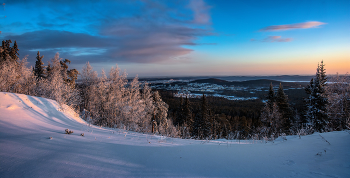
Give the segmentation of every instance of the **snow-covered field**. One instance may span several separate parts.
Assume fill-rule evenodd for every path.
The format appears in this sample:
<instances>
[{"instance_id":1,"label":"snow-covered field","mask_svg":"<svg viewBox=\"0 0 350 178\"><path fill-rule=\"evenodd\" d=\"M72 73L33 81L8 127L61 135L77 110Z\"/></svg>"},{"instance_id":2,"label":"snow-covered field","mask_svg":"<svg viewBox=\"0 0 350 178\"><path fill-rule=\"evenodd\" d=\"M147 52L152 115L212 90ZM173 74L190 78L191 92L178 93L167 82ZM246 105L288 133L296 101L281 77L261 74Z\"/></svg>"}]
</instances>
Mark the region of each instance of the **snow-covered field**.
<instances>
[{"instance_id":1,"label":"snow-covered field","mask_svg":"<svg viewBox=\"0 0 350 178\"><path fill-rule=\"evenodd\" d=\"M137 133L121 130L91 126L67 108L62 113L55 101L43 98L17 94L0 92L0 177L136 177L350 177L350 132L346 131L326 133L317 133L299 138L295 136L288 136L286 141L279 139L274 142L263 143L262 141L229 141L225 140L207 141L189 140L170 138L160 136ZM66 129L73 130L73 134L64 134ZM79 135L84 132L84 136Z\"/></svg>"}]
</instances>

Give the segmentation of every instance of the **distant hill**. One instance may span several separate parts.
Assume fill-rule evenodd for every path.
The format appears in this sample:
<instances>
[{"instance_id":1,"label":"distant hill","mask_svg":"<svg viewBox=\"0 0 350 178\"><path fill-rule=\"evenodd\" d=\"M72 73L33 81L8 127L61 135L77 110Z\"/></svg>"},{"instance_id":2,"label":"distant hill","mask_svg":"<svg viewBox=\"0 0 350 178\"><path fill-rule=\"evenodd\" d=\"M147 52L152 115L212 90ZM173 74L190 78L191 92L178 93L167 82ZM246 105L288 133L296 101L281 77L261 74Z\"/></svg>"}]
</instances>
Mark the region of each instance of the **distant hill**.
<instances>
[{"instance_id":1,"label":"distant hill","mask_svg":"<svg viewBox=\"0 0 350 178\"><path fill-rule=\"evenodd\" d=\"M284 87L298 87L306 85L308 83L290 82L284 82L268 79L260 79L244 81L234 81L230 82L228 81L215 78L210 78L206 79L201 79L192 81L189 83L205 83L221 85L232 86L251 87L267 87L272 83L273 86L279 85L281 82Z\"/></svg>"},{"instance_id":2,"label":"distant hill","mask_svg":"<svg viewBox=\"0 0 350 178\"><path fill-rule=\"evenodd\" d=\"M145 78L141 78L138 80L142 81L146 80L147 81L166 80L171 80L169 79L178 80L189 80L194 81L192 80L209 79L217 79L227 81L244 81L255 80L264 79L287 82L309 82L313 76L299 75L280 75L278 76L202 76L174 77L157 77L149 78L151 77Z\"/></svg>"},{"instance_id":3,"label":"distant hill","mask_svg":"<svg viewBox=\"0 0 350 178\"><path fill-rule=\"evenodd\" d=\"M215 78L209 78L207 79L200 79L189 82L192 83L208 83L212 84L225 85L232 85L231 83L233 82L228 82L228 81Z\"/></svg>"}]
</instances>

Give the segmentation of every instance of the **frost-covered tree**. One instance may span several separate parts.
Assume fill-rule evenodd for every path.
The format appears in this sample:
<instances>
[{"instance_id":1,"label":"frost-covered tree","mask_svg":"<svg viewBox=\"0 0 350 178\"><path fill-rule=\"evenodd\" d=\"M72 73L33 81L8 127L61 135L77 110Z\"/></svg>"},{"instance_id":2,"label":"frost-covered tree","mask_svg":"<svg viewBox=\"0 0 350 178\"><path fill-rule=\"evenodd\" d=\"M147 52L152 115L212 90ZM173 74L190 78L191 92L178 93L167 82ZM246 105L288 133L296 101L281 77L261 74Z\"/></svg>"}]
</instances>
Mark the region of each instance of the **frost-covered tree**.
<instances>
[{"instance_id":1,"label":"frost-covered tree","mask_svg":"<svg viewBox=\"0 0 350 178\"><path fill-rule=\"evenodd\" d=\"M260 117L262 122L265 125L263 131L262 131L265 136L270 137L270 136L277 137L281 133L283 126L282 114L280 112L276 103L273 103L271 111L270 106L267 105L267 103L263 109Z\"/></svg>"},{"instance_id":2,"label":"frost-covered tree","mask_svg":"<svg viewBox=\"0 0 350 178\"><path fill-rule=\"evenodd\" d=\"M0 90L6 92L14 92L14 86L17 80L18 80L17 65L12 62L9 60L5 60L0 62L0 67L1 65L0 72Z\"/></svg>"},{"instance_id":3,"label":"frost-covered tree","mask_svg":"<svg viewBox=\"0 0 350 178\"><path fill-rule=\"evenodd\" d=\"M101 75L102 76L98 78L98 83L95 85L91 85L91 90L90 97L92 105L91 106L90 111L93 115L93 117L95 124L108 126L110 125L110 122L108 122L108 105L107 100L108 86L106 85L107 77L104 71L105 70L102 70Z\"/></svg>"},{"instance_id":4,"label":"frost-covered tree","mask_svg":"<svg viewBox=\"0 0 350 178\"><path fill-rule=\"evenodd\" d=\"M168 105L163 101L162 100L158 92L157 91L153 93L155 111L154 113L155 117L155 121L157 122L158 127L158 131L162 134L164 135L167 134L168 130L167 131L169 124L167 120Z\"/></svg>"},{"instance_id":5,"label":"frost-covered tree","mask_svg":"<svg viewBox=\"0 0 350 178\"><path fill-rule=\"evenodd\" d=\"M120 127L124 127L125 121L126 116L127 118L127 113L126 113L124 108L127 107L126 92L127 79L126 78L127 74L125 72L121 73L119 68L117 65L116 67L112 67L109 73L109 78L108 82L109 86L109 90L107 100L110 106L110 109L109 114L110 114L113 119L114 117L115 126Z\"/></svg>"},{"instance_id":6,"label":"frost-covered tree","mask_svg":"<svg viewBox=\"0 0 350 178\"><path fill-rule=\"evenodd\" d=\"M329 122L328 125L329 129L335 130L350 129L350 78L348 74L344 75L345 76L341 76L337 75L331 78L330 77L330 82L327 86L326 88L326 92L328 97L328 102L327 109L329 118Z\"/></svg>"},{"instance_id":7,"label":"frost-covered tree","mask_svg":"<svg viewBox=\"0 0 350 178\"><path fill-rule=\"evenodd\" d=\"M141 121L141 127L143 132L151 132L151 123L153 118L153 114L155 110L154 101L152 95L153 95L152 92L151 88L149 87L147 83L144 83L141 97L144 104L144 114L145 114L142 120Z\"/></svg>"},{"instance_id":8,"label":"frost-covered tree","mask_svg":"<svg viewBox=\"0 0 350 178\"><path fill-rule=\"evenodd\" d=\"M138 80L138 79L137 75L130 83L126 94L127 98L126 100L127 104L126 111L126 122L129 126L131 131L132 130L138 131L139 130L139 126L142 122L142 117L145 116L144 107L145 109L144 103L141 99L140 88L140 84ZM167 108L166 111L167 113Z\"/></svg>"},{"instance_id":9,"label":"frost-covered tree","mask_svg":"<svg viewBox=\"0 0 350 178\"><path fill-rule=\"evenodd\" d=\"M63 79L61 67L60 62L61 58L59 57L59 53L56 53L55 57L51 60L51 63L49 63L50 67L50 71L47 76L46 80L41 84L44 91L43 94L45 97L56 100L60 105L64 104L71 105L76 105L79 101L80 100L79 95L77 90L69 86Z\"/></svg>"},{"instance_id":10,"label":"frost-covered tree","mask_svg":"<svg viewBox=\"0 0 350 178\"><path fill-rule=\"evenodd\" d=\"M19 61L15 63L10 60L7 60L0 62L0 91L19 93L31 95L35 95L35 91L34 93L36 83L33 79L33 74L30 69L25 66L29 63L27 63L27 57L25 57L21 60L17 60Z\"/></svg>"},{"instance_id":11,"label":"frost-covered tree","mask_svg":"<svg viewBox=\"0 0 350 178\"><path fill-rule=\"evenodd\" d=\"M22 93L28 95L36 95L36 91L35 93L36 87L36 79L31 69L27 67L28 63L27 60L27 56L25 56L22 60L18 60L17 71L18 75L18 79L16 83L15 90L14 92L18 93Z\"/></svg>"},{"instance_id":12,"label":"frost-covered tree","mask_svg":"<svg viewBox=\"0 0 350 178\"><path fill-rule=\"evenodd\" d=\"M327 108L328 101L327 96L327 94L325 90L327 79L327 78L324 66L325 66L321 60L321 65L318 65L315 78L311 79L310 84L305 88L306 92L309 96L306 100L307 104L307 108L306 117L315 130L319 132L323 132L324 131L328 121Z\"/></svg>"},{"instance_id":13,"label":"frost-covered tree","mask_svg":"<svg viewBox=\"0 0 350 178\"><path fill-rule=\"evenodd\" d=\"M93 93L92 88L98 80L98 75L96 71L94 71L92 67L88 61L83 67L82 69L81 78L82 82L81 87L82 107L88 110L89 110L93 103L92 103L90 98L90 94Z\"/></svg>"}]
</instances>

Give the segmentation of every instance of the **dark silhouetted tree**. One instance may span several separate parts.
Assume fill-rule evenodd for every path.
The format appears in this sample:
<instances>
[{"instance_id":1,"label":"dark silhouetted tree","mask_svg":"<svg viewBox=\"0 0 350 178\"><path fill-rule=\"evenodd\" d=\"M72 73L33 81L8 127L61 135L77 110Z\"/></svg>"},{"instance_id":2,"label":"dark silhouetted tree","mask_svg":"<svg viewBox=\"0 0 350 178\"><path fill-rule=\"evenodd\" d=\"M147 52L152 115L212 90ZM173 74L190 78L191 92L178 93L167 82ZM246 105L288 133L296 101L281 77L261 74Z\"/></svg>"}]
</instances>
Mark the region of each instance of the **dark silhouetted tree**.
<instances>
[{"instance_id":1,"label":"dark silhouetted tree","mask_svg":"<svg viewBox=\"0 0 350 178\"><path fill-rule=\"evenodd\" d=\"M293 116L292 111L289 105L288 101L288 97L289 96L285 95L282 84L280 83L278 91L276 97L276 103L278 107L278 110L281 112L282 116L282 121L284 128L282 129L286 132L288 132L290 127L291 127L291 123L293 122Z\"/></svg>"},{"instance_id":2,"label":"dark silhouetted tree","mask_svg":"<svg viewBox=\"0 0 350 178\"><path fill-rule=\"evenodd\" d=\"M34 73L37 78L40 79L44 78L46 77L45 72L44 62L42 60L44 56L40 56L40 52L38 51L36 59L37 59L35 63Z\"/></svg>"}]
</instances>

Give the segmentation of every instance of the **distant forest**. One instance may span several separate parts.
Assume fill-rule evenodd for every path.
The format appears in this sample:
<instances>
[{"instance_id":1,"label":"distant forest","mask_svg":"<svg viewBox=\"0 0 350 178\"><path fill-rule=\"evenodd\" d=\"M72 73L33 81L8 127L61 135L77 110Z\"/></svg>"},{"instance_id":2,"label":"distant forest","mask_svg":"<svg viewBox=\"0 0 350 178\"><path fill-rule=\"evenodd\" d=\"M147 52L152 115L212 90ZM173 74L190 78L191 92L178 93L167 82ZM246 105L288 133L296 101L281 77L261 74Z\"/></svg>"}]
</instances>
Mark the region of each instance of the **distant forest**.
<instances>
[{"instance_id":1,"label":"distant forest","mask_svg":"<svg viewBox=\"0 0 350 178\"><path fill-rule=\"evenodd\" d=\"M148 86L147 82L143 83L139 82L138 78L128 81L125 73L120 72L118 66L111 68L108 75L103 71L99 76L89 63L84 66L80 74L77 69L69 69L70 59L61 59L58 53L45 65L38 50L35 67L27 67L26 57L19 59L19 50L16 41L12 44L12 40L3 40L0 49L0 91L18 93L49 98L55 100L61 105L65 104L75 109L87 122L102 126L123 129L145 133L151 133L175 137L201 139L261 139L272 140L280 136L308 134L315 132L325 132L350 128L350 79L348 75L327 77L325 65L322 60L317 66L315 75L304 89L297 89L284 91L282 86L288 83L270 83L270 88L268 92L259 92L260 99L244 101L233 101L218 97L212 97L204 95L200 98L178 98L174 96L172 91L162 90L153 90ZM276 93L272 86L277 84L279 88ZM79 78L82 82L77 85L76 81Z\"/></svg>"}]
</instances>

